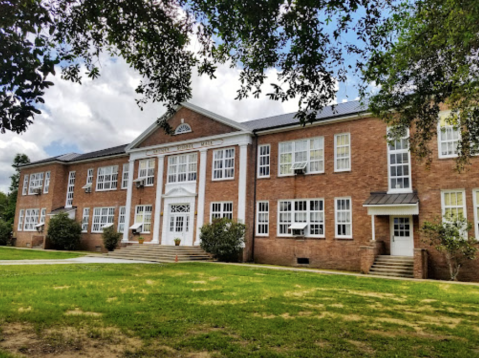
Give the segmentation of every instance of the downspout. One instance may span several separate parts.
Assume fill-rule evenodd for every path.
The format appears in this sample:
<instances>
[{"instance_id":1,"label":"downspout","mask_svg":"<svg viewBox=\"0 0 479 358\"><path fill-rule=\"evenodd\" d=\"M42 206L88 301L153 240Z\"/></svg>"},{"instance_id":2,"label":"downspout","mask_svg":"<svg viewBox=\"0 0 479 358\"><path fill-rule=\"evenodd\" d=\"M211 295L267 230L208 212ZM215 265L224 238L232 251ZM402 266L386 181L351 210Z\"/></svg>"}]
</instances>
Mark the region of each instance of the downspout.
<instances>
[{"instance_id":1,"label":"downspout","mask_svg":"<svg viewBox=\"0 0 479 358\"><path fill-rule=\"evenodd\" d=\"M251 256L254 263L255 259L254 253L255 251L255 244L256 222L256 202L257 180L257 161L258 155L257 157L258 145L258 137L255 131L254 133L253 131L254 137L255 148L254 153L254 183L253 188L254 192L253 197L254 204L253 211L253 228Z\"/></svg>"}]
</instances>

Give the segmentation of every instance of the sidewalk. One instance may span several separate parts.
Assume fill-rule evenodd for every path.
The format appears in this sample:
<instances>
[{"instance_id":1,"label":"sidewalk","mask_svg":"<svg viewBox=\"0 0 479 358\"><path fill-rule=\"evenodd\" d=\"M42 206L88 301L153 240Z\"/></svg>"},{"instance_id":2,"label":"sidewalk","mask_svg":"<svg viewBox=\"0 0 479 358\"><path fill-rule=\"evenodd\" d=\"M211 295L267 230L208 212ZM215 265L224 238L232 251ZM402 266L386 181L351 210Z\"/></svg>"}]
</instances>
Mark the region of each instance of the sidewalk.
<instances>
[{"instance_id":1,"label":"sidewalk","mask_svg":"<svg viewBox=\"0 0 479 358\"><path fill-rule=\"evenodd\" d=\"M151 262L135 260L129 260L110 258L103 256L86 256L82 257L67 259L50 260L46 259L42 260L0 260L0 266L5 265L40 265L63 264L116 264L156 264L155 262Z\"/></svg>"}]
</instances>

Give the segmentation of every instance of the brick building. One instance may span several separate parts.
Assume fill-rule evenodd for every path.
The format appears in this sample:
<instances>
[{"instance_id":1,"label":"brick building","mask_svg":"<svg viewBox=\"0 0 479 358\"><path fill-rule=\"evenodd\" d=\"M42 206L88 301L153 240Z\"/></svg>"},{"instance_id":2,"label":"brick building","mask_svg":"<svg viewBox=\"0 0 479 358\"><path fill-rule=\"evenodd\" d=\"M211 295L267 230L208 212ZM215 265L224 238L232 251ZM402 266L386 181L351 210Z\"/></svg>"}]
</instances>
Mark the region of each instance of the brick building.
<instances>
[{"instance_id":1,"label":"brick building","mask_svg":"<svg viewBox=\"0 0 479 358\"><path fill-rule=\"evenodd\" d=\"M15 224L17 246L47 246L45 235L50 216L63 210L83 224L82 247L88 250L102 250L101 232L105 225L114 225L123 235L122 246L136 243L139 233L149 245L173 245L174 238L181 238L181 245L199 246L199 228L214 217L229 217L247 224L246 246L243 253L244 260L262 263L381 273L381 260L392 259L384 265L402 272L410 264L411 274L419 278L449 278L446 263L436 251L423 242L419 230L424 220L431 220L447 212L462 213L473 223L478 237L479 177L478 158L474 158L467 172L460 174L454 171L458 131L438 118L438 141L435 137L433 160L430 168L411 160L406 137L392 145L386 143L387 126L381 120L371 117L356 101L339 104L335 110L325 108L314 124L303 127L289 114L239 123L185 102L168 120L176 134L167 136L156 122L130 144L84 154L66 154L22 166ZM462 270L461 280L479 280L478 263L471 263Z\"/></svg>"}]
</instances>

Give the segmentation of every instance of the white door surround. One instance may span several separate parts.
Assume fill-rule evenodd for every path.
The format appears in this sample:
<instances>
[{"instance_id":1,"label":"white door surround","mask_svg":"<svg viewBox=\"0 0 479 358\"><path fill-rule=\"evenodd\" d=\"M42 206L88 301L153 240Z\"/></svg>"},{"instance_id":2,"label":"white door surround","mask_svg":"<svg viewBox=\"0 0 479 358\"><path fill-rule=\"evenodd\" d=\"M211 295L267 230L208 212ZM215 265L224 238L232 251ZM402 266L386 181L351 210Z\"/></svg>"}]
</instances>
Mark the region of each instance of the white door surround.
<instances>
[{"instance_id":1,"label":"white door surround","mask_svg":"<svg viewBox=\"0 0 479 358\"><path fill-rule=\"evenodd\" d=\"M193 246L194 230L195 206L196 196L185 196L183 197L168 197L164 198L164 202L162 232L162 236L161 245L175 245L174 240L176 238L180 238L181 240L180 246Z\"/></svg>"},{"instance_id":2,"label":"white door surround","mask_svg":"<svg viewBox=\"0 0 479 358\"><path fill-rule=\"evenodd\" d=\"M414 246L413 223L413 216L390 216L390 223L391 253L390 251L391 256L414 256Z\"/></svg>"}]
</instances>

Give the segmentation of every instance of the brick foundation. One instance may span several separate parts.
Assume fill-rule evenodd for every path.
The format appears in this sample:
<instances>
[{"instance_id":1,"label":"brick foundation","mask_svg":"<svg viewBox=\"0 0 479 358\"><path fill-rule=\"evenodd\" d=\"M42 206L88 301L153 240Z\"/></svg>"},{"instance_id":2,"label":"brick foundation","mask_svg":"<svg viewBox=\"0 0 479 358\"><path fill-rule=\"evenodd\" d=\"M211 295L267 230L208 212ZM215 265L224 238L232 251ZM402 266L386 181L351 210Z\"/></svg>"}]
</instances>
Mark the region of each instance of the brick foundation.
<instances>
[{"instance_id":1,"label":"brick foundation","mask_svg":"<svg viewBox=\"0 0 479 358\"><path fill-rule=\"evenodd\" d=\"M373 241L371 240L368 246L360 246L360 263L361 267L360 269L361 273L368 274L371 267L374 263L376 256L379 255L384 254L384 241Z\"/></svg>"}]
</instances>

